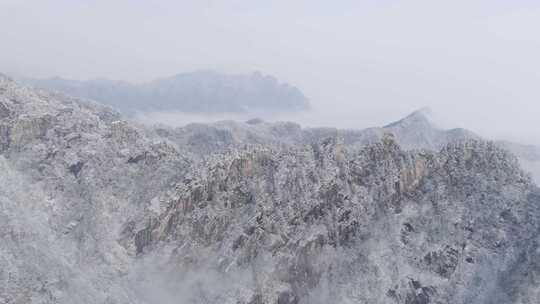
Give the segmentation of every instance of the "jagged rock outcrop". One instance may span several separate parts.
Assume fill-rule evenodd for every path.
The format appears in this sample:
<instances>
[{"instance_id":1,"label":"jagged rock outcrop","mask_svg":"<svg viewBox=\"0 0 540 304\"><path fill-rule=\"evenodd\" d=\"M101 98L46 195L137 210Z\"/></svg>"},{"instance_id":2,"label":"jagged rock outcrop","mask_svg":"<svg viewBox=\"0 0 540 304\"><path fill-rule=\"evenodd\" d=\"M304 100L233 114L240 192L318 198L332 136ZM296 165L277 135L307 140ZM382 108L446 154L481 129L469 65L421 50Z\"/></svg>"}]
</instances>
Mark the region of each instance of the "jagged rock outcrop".
<instances>
[{"instance_id":1,"label":"jagged rock outcrop","mask_svg":"<svg viewBox=\"0 0 540 304\"><path fill-rule=\"evenodd\" d=\"M538 191L509 154L492 143L470 141L448 146L440 152L415 154L401 150L392 138L349 154L338 141L333 140L309 147L279 150L258 147L214 160L195 176L191 176L176 186L177 191L161 199L165 204L164 212L149 220L144 228L127 236L134 241L131 250L137 254L160 251L161 246L176 244L167 259L173 259L181 274L184 268L213 267L221 275L234 277L239 273L250 278L247 285L226 285L230 293L246 295L239 303L249 303L250 299L265 303L409 303L513 303L518 290L514 286L506 285L501 272L514 277L513 268L519 259L524 259L532 240L537 240L540 225ZM144 248L137 248L137 239L144 234ZM533 293L524 303L534 303L537 299ZM216 295L213 301L219 301L221 295Z\"/></svg>"},{"instance_id":2,"label":"jagged rock outcrop","mask_svg":"<svg viewBox=\"0 0 540 304\"><path fill-rule=\"evenodd\" d=\"M273 123L265 122L259 119L245 123L232 121L223 121L211 124L190 124L186 126L177 128L158 127L157 132L162 136L188 149L195 154L204 156L208 154L225 151L243 144L302 145L315 143L329 137L339 137L349 149L359 149L366 145L380 141L385 134L393 134L396 140L403 149L408 150L422 149L436 151L451 143L470 140L481 140L481 137L468 130L459 128L447 130L437 127L430 118L429 109L421 109L400 120L382 127L378 127L361 130L341 130L333 128L304 128L294 123L281 122ZM497 141L498 145L508 150L517 156L523 168L532 175L536 182L540 181L540 148L529 145L525 145L504 141Z\"/></svg>"},{"instance_id":3,"label":"jagged rock outcrop","mask_svg":"<svg viewBox=\"0 0 540 304\"><path fill-rule=\"evenodd\" d=\"M226 303L243 304L362 303L539 303L540 191L520 168L515 157L495 143L474 139L456 140L437 151L403 149L397 137L371 129L364 144L354 144L347 130L303 130L295 124L282 124L269 129L263 121L249 124L262 130L256 140L239 140L236 133L250 139L251 127L241 132L221 133L208 126L194 126L203 136L177 135L177 131L147 129L125 121L111 109L43 91L24 88L0 76L0 148L0 303Z\"/></svg>"},{"instance_id":4,"label":"jagged rock outcrop","mask_svg":"<svg viewBox=\"0 0 540 304\"><path fill-rule=\"evenodd\" d=\"M458 129L446 130L436 127L429 119L425 109L414 112L403 119L383 127L370 128L362 130L341 130L333 128L302 128L298 124L287 122L281 122L271 123L260 120L248 121L244 123L232 121L223 121L210 124L189 124L183 127L173 128L161 127L157 128L160 135L169 139L174 142L187 147L197 154L205 154L219 152L245 144L300 145L307 145L319 142L329 137L339 137L347 147L359 149L366 145L380 141L387 134L393 134L402 148L407 150L422 149L437 151L449 143L474 139L482 139L477 135L464 129Z\"/></svg>"},{"instance_id":5,"label":"jagged rock outcrop","mask_svg":"<svg viewBox=\"0 0 540 304\"><path fill-rule=\"evenodd\" d=\"M438 127L429 119L431 110L428 108L423 108L412 113L406 117L400 120L387 125L383 129L394 134L402 147L406 149L425 149L438 150L452 142L474 139L480 139L479 136L465 129L456 128L458 129L445 130Z\"/></svg>"}]
</instances>

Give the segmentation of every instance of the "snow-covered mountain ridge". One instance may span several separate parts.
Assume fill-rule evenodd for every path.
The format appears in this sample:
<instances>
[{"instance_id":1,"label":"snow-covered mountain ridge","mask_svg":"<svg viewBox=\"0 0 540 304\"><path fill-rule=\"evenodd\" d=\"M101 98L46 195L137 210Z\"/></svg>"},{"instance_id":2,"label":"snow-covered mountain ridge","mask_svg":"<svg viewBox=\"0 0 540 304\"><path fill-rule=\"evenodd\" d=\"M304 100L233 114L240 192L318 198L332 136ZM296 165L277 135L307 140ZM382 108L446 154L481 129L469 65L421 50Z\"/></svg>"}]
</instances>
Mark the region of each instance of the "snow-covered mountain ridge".
<instances>
[{"instance_id":1,"label":"snow-covered mountain ridge","mask_svg":"<svg viewBox=\"0 0 540 304\"><path fill-rule=\"evenodd\" d=\"M326 129L303 129L292 123L271 124L258 121L217 125L193 125L177 129L152 129L128 122L110 108L45 91L25 88L5 77L0 77L0 290L0 303L242 303L246 304L339 303L539 303L540 190L518 164L518 160L499 144L458 135L436 149L417 149L407 130L396 125L361 131ZM420 144L440 144L425 137Z\"/></svg>"},{"instance_id":2,"label":"snow-covered mountain ridge","mask_svg":"<svg viewBox=\"0 0 540 304\"><path fill-rule=\"evenodd\" d=\"M171 128L165 126L157 127L157 132L162 136L193 151L198 155L220 151L242 144L249 144L268 143L284 145L304 145L320 141L327 137L339 137L348 148L358 148L370 143L378 142L385 134L393 134L400 146L406 150L421 149L438 151L449 143L467 140L482 140L482 137L466 129L458 128L446 130L437 126L431 119L425 109L421 109L400 120L381 127L377 127L360 130L343 130L332 128L303 128L298 124L291 122L266 122L260 119L254 119L246 122L228 121L222 121L208 124L192 123L183 127ZM515 154L526 171L532 174L536 182L540 181L540 148L530 145L525 145L507 141L496 141L497 145Z\"/></svg>"}]
</instances>

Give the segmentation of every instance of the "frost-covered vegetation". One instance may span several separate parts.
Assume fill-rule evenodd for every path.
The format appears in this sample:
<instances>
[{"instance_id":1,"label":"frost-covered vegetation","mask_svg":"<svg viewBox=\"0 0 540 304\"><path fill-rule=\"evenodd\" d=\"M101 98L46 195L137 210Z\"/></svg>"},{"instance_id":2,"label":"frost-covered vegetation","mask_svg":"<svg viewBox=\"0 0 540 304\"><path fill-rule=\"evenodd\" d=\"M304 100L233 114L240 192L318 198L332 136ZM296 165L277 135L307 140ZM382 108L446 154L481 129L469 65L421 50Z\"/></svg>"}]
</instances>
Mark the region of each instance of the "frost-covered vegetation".
<instances>
[{"instance_id":1,"label":"frost-covered vegetation","mask_svg":"<svg viewBox=\"0 0 540 304\"><path fill-rule=\"evenodd\" d=\"M540 191L519 165L517 159L497 143L484 141L463 131L430 130L418 113L394 125L366 130L304 129L293 123L272 124L257 120L246 123L225 123L210 125L192 125L179 129L142 127L126 121L111 108L40 90L24 88L4 76L0 81L0 303L183 303L279 304L306 303L538 303L540 299Z\"/></svg>"}]
</instances>

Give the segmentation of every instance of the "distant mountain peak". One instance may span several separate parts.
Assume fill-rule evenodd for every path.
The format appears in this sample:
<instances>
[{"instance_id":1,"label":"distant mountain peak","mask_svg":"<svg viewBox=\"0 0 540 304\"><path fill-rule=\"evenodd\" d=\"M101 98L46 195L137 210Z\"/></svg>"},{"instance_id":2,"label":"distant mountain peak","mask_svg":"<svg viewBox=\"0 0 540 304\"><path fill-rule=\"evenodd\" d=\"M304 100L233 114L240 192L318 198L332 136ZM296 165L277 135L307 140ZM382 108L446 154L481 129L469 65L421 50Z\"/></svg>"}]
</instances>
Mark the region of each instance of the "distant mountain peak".
<instances>
[{"instance_id":1,"label":"distant mountain peak","mask_svg":"<svg viewBox=\"0 0 540 304\"><path fill-rule=\"evenodd\" d=\"M425 106L413 112L406 117L406 118L417 117L429 120L432 115L433 115L433 111L431 107Z\"/></svg>"},{"instance_id":2,"label":"distant mountain peak","mask_svg":"<svg viewBox=\"0 0 540 304\"><path fill-rule=\"evenodd\" d=\"M431 108L427 107L423 107L413 112L404 118L397 121L384 126L384 128L393 128L401 126L409 128L412 126L417 125L421 127L435 128L432 119L433 112Z\"/></svg>"},{"instance_id":3,"label":"distant mountain peak","mask_svg":"<svg viewBox=\"0 0 540 304\"><path fill-rule=\"evenodd\" d=\"M304 111L310 109L310 104L308 99L297 87L280 81L272 76L265 75L259 72L250 74L229 74L211 70L200 70L192 72L180 73L171 77L161 78L147 83L137 84L101 79L82 81L63 79L59 77L47 79L25 79L25 82L35 86L62 92L69 95L97 101L110 105L124 113L163 111L176 111L190 113L207 113L292 112Z\"/></svg>"}]
</instances>

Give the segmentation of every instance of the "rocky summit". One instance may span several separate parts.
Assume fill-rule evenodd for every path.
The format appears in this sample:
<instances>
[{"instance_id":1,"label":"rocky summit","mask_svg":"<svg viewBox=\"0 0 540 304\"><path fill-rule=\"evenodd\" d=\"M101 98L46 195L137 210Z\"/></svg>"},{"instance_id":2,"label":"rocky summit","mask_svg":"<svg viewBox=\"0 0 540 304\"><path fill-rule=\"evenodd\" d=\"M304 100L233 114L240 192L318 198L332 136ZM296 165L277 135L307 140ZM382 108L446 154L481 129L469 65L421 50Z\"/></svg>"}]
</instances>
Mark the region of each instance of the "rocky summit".
<instances>
[{"instance_id":1,"label":"rocky summit","mask_svg":"<svg viewBox=\"0 0 540 304\"><path fill-rule=\"evenodd\" d=\"M303 129L293 123L269 124L258 120L219 127L211 125L193 125L179 129L149 128L126 121L111 108L45 91L24 87L0 75L0 303L92 303L123 304L180 303L280 304L367 303L432 304L453 303L540 303L540 190L520 167L517 158L498 143L486 141L462 131L453 131L434 142L421 116L413 116L398 124L361 131L325 129Z\"/></svg>"}]
</instances>

